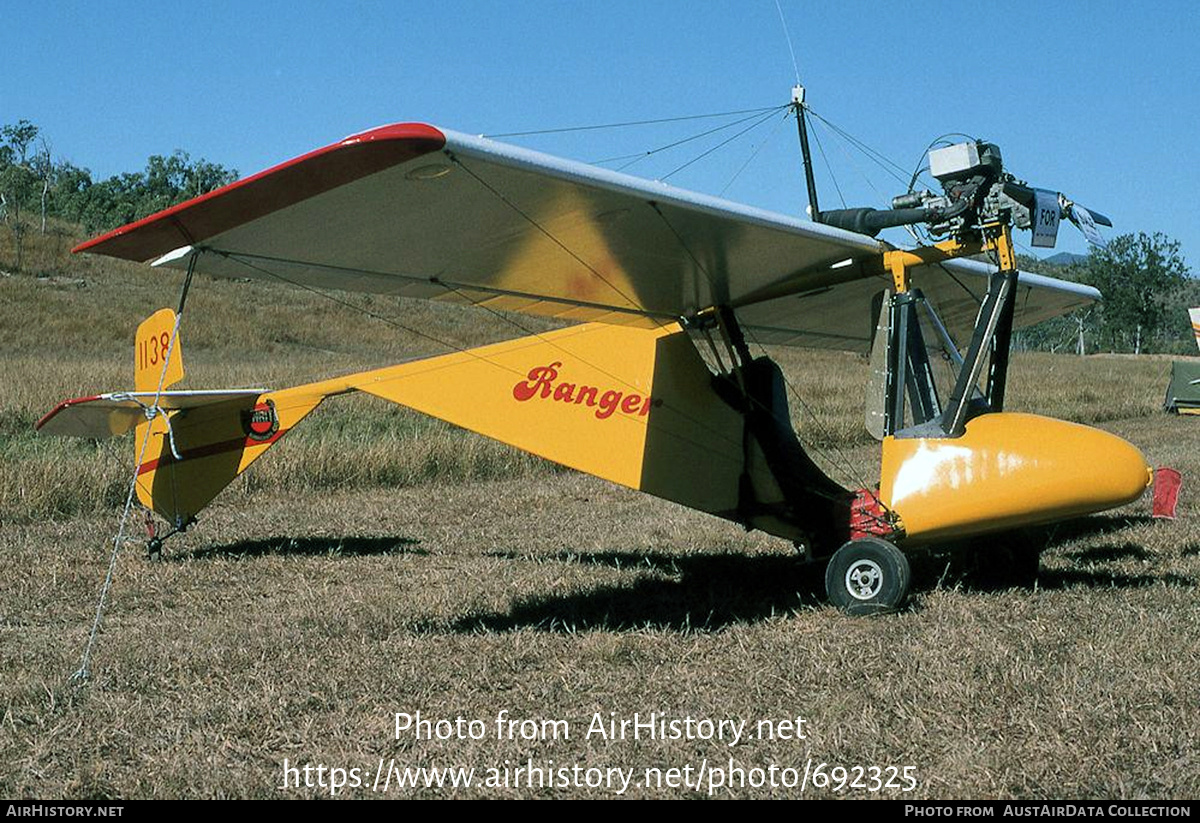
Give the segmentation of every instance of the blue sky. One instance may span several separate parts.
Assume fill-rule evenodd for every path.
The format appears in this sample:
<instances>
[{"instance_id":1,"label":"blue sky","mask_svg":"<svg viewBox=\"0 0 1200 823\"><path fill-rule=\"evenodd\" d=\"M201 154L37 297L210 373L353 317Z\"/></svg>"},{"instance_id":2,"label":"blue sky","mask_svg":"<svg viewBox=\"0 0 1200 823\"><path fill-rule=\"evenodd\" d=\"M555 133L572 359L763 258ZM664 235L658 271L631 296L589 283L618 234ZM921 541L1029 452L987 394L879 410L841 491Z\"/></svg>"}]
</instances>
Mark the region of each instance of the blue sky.
<instances>
[{"instance_id":1,"label":"blue sky","mask_svg":"<svg viewBox=\"0 0 1200 823\"><path fill-rule=\"evenodd\" d=\"M57 156L90 168L97 177L143 168L147 156L179 149L248 174L351 133L388 122L420 120L471 133L495 134L766 107L787 103L796 75L775 0L545 2L541 0L412 2L291 2L189 3L6 3L0 33L0 124L27 118L42 128ZM813 110L905 168L912 168L929 142L946 132L963 132L999 143L1008 169L1036 186L1059 189L1113 218L1116 232L1160 230L1177 239L1194 268L1200 259L1195 148L1200 132L1200 3L1174 2L901 3L780 1ZM674 184L794 215L806 205L794 124L771 121L668 179ZM717 124L690 120L673 126L514 138L510 141L586 161L648 150ZM828 130L815 130L848 204L877 206L904 186ZM659 178L737 129L638 162L627 172ZM838 194L818 155L822 207L839 207ZM1083 241L1065 227L1057 250L1084 252Z\"/></svg>"}]
</instances>

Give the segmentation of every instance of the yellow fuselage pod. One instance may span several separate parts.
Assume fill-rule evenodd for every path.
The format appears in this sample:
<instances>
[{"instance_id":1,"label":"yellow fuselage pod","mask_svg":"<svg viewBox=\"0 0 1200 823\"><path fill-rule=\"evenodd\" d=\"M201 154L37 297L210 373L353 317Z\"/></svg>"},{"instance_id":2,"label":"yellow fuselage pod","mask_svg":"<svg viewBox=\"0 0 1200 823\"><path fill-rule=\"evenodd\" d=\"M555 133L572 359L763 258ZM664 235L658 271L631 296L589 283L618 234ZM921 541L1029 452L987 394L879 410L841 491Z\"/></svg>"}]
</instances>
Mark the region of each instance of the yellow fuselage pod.
<instances>
[{"instance_id":1,"label":"yellow fuselage pod","mask_svg":"<svg viewBox=\"0 0 1200 823\"><path fill-rule=\"evenodd\" d=\"M959 538L987 532L1047 522L1104 510L1135 501L1151 483L1153 475L1140 451L1120 437L1086 426L1029 414L999 412L981 415L967 422L965 434L956 438L921 438L887 437L883 444L880 494L883 503L901 519L908 542L923 542Z\"/></svg>"}]
</instances>

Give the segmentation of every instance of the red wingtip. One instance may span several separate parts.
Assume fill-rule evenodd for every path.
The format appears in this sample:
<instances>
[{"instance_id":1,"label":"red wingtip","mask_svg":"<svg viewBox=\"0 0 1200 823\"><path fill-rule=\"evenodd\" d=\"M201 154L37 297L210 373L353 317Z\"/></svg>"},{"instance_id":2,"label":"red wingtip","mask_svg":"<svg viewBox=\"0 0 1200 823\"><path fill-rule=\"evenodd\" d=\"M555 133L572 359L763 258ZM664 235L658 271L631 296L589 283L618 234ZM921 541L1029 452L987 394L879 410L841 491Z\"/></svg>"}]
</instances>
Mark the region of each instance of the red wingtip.
<instances>
[{"instance_id":1,"label":"red wingtip","mask_svg":"<svg viewBox=\"0 0 1200 823\"><path fill-rule=\"evenodd\" d=\"M37 421L34 425L35 430L39 430L51 419L60 412L69 407L75 405L95 401L103 398L99 395L75 398L66 400L61 402L50 411Z\"/></svg>"},{"instance_id":2,"label":"red wingtip","mask_svg":"<svg viewBox=\"0 0 1200 823\"><path fill-rule=\"evenodd\" d=\"M445 135L435 127L419 123L398 123L375 128L349 137L81 243L72 249L73 253L90 252L141 262L186 245L193 245L226 230L313 196L422 155L442 149L446 141Z\"/></svg>"}]
</instances>

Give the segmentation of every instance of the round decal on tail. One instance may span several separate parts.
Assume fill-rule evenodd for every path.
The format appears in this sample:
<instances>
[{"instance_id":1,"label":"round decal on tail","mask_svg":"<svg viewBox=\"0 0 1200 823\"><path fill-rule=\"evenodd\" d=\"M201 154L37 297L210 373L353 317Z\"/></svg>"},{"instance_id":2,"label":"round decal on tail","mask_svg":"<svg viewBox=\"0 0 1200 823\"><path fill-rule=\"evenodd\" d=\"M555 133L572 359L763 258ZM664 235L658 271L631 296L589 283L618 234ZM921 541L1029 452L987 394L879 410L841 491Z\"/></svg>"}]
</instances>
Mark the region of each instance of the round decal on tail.
<instances>
[{"instance_id":1,"label":"round decal on tail","mask_svg":"<svg viewBox=\"0 0 1200 823\"><path fill-rule=\"evenodd\" d=\"M243 428L250 439L257 441L265 441L271 439L279 429L279 421L273 400L268 400L258 404L251 410L242 414Z\"/></svg>"}]
</instances>

